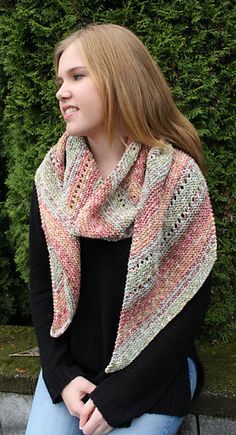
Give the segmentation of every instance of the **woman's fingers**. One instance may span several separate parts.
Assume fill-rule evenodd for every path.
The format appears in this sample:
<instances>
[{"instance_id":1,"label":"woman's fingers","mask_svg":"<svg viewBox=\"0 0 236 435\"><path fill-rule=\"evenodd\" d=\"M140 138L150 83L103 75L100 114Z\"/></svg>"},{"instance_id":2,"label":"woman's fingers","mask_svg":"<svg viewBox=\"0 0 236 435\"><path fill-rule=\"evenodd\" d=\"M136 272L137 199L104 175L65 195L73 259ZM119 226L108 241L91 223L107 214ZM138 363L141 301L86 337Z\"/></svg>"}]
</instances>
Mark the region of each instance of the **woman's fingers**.
<instances>
[{"instance_id":1,"label":"woman's fingers","mask_svg":"<svg viewBox=\"0 0 236 435\"><path fill-rule=\"evenodd\" d=\"M72 416L80 417L85 405L82 401L83 397L87 394L90 394L96 387L95 385L86 379L80 376L74 378L70 383L65 386L61 394L61 395L66 406Z\"/></svg>"},{"instance_id":2,"label":"woman's fingers","mask_svg":"<svg viewBox=\"0 0 236 435\"><path fill-rule=\"evenodd\" d=\"M80 427L84 434L85 435L101 435L109 433L112 429L112 427L108 425L108 424L100 412L96 407L85 424L83 426L80 421ZM90 399L92 403L93 403L91 399Z\"/></svg>"},{"instance_id":3,"label":"woman's fingers","mask_svg":"<svg viewBox=\"0 0 236 435\"><path fill-rule=\"evenodd\" d=\"M92 400L90 398L83 407L80 413L80 428L81 428L86 424L94 410L95 410L95 406Z\"/></svg>"}]
</instances>

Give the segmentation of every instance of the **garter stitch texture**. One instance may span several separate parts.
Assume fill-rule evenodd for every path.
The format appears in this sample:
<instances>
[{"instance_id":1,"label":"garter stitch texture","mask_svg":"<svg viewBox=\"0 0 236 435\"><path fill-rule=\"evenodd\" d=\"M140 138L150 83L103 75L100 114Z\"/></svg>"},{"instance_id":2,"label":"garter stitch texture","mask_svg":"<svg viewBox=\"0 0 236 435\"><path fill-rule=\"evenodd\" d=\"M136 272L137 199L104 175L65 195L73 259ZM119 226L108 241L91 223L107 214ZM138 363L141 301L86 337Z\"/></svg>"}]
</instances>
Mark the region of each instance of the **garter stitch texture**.
<instances>
[{"instance_id":1,"label":"garter stitch texture","mask_svg":"<svg viewBox=\"0 0 236 435\"><path fill-rule=\"evenodd\" d=\"M58 338L71 323L79 302L80 284L80 236L105 239L112 242L132 236L124 296L115 345L111 360L105 372L117 371L131 363L150 342L184 307L200 288L210 272L216 259L216 234L213 214L205 180L198 166L191 157L167 144L165 151L134 143L128 146L122 158L109 176L105 180L101 177L92 154L83 137L68 136L64 134L57 144L48 152L36 173L36 185L42 224L48 246L52 281L54 313L51 335Z\"/></svg>"}]
</instances>

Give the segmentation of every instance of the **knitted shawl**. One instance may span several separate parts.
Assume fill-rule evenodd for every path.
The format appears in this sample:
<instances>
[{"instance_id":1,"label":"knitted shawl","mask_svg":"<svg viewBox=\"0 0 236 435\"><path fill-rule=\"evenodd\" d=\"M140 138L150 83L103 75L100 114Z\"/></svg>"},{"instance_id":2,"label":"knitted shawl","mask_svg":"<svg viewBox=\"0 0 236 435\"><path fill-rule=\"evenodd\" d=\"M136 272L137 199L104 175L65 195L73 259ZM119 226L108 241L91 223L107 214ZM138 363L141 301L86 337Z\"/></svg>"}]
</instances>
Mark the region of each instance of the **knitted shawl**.
<instances>
[{"instance_id":1,"label":"knitted shawl","mask_svg":"<svg viewBox=\"0 0 236 435\"><path fill-rule=\"evenodd\" d=\"M119 370L130 364L151 341L184 307L200 288L209 274L216 259L216 239L214 218L205 180L196 162L185 153L174 148L169 144L162 150L137 143L130 143L120 160L110 175L104 179L100 175L94 158L84 138L69 136L65 133L56 145L48 152L36 173L35 179L41 220L48 248L52 283L54 317L50 333L52 337L58 337L68 328L79 304L81 268L80 263L80 236L107 240L112 242L132 236L123 301L115 345L110 362L106 368L107 373Z\"/></svg>"}]
</instances>

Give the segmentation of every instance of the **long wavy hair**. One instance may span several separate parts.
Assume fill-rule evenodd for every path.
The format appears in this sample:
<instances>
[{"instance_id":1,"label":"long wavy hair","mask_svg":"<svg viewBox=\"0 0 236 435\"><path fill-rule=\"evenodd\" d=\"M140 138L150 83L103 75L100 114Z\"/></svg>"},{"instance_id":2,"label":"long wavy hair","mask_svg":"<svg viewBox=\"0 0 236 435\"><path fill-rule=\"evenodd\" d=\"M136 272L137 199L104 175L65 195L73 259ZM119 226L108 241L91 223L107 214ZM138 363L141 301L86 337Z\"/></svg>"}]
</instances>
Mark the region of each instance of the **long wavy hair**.
<instances>
[{"instance_id":1,"label":"long wavy hair","mask_svg":"<svg viewBox=\"0 0 236 435\"><path fill-rule=\"evenodd\" d=\"M57 72L61 55L71 43L77 42L87 61L87 70L96 83L100 92L103 104L104 118L108 136L111 141L118 126L122 126L127 133L129 140L140 142L152 147L165 148L165 141L171 142L173 146L182 150L194 158L203 172L205 171L205 163L200 139L196 130L189 120L180 112L174 101L169 87L160 68L156 63L145 46L135 34L125 27L113 24L90 24L59 42L55 49L54 58L55 67Z\"/></svg>"}]
</instances>

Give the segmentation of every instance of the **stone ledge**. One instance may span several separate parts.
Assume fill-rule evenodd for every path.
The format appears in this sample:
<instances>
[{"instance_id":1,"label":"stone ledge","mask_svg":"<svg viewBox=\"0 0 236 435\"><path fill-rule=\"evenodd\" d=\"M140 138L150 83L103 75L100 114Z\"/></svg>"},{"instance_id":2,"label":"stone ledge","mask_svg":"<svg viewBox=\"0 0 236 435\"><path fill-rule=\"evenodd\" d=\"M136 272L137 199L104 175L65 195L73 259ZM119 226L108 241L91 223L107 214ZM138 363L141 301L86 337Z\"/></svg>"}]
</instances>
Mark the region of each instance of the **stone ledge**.
<instances>
[{"instance_id":1,"label":"stone ledge","mask_svg":"<svg viewBox=\"0 0 236 435\"><path fill-rule=\"evenodd\" d=\"M236 395L232 394L214 393L204 388L201 393L199 397L194 401L191 411L192 414L197 415L208 415L220 417L236 418ZM5 393L12 393L20 395L33 395L35 388L37 380L37 376L15 375L16 376L8 375L0 375L0 392Z\"/></svg>"},{"instance_id":2,"label":"stone ledge","mask_svg":"<svg viewBox=\"0 0 236 435\"><path fill-rule=\"evenodd\" d=\"M7 393L0 393L0 435L24 435L26 427L32 401L32 396L30 395L19 394Z\"/></svg>"},{"instance_id":3,"label":"stone ledge","mask_svg":"<svg viewBox=\"0 0 236 435\"><path fill-rule=\"evenodd\" d=\"M217 344L199 343L198 347L200 355L206 370L206 384L198 399L194 403L191 412L196 415L204 415L220 417L236 418L236 378L235 374L236 360L236 342L231 343L221 343ZM0 348L1 352L0 361L0 392L5 393L12 393L26 395L33 395L40 366L39 358L35 357L16 356L12 357L8 355L24 351L36 345L36 339L32 327L25 327L0 326Z\"/></svg>"},{"instance_id":4,"label":"stone ledge","mask_svg":"<svg viewBox=\"0 0 236 435\"><path fill-rule=\"evenodd\" d=\"M7 393L0 393L0 435L24 435L32 401L33 396L30 395ZM177 435L199 435L198 426L199 424L201 435L229 435L236 434L236 419L214 417L206 415L198 415L198 424L195 416L190 414L185 419Z\"/></svg>"},{"instance_id":5,"label":"stone ledge","mask_svg":"<svg viewBox=\"0 0 236 435\"><path fill-rule=\"evenodd\" d=\"M191 412L196 415L204 415L222 417L236 418L236 395L232 394L213 393L207 389L203 389L198 398L194 402L192 407Z\"/></svg>"},{"instance_id":6,"label":"stone ledge","mask_svg":"<svg viewBox=\"0 0 236 435\"><path fill-rule=\"evenodd\" d=\"M26 395L30 395L34 394L35 389L38 376L24 375L12 375L0 374L0 392L5 393L12 393Z\"/></svg>"},{"instance_id":7,"label":"stone ledge","mask_svg":"<svg viewBox=\"0 0 236 435\"><path fill-rule=\"evenodd\" d=\"M198 424L196 417L190 414L185 418L183 423L179 431L178 430L178 435L231 435L236 434L236 420L234 419L213 417L205 415L198 415Z\"/></svg>"}]
</instances>

